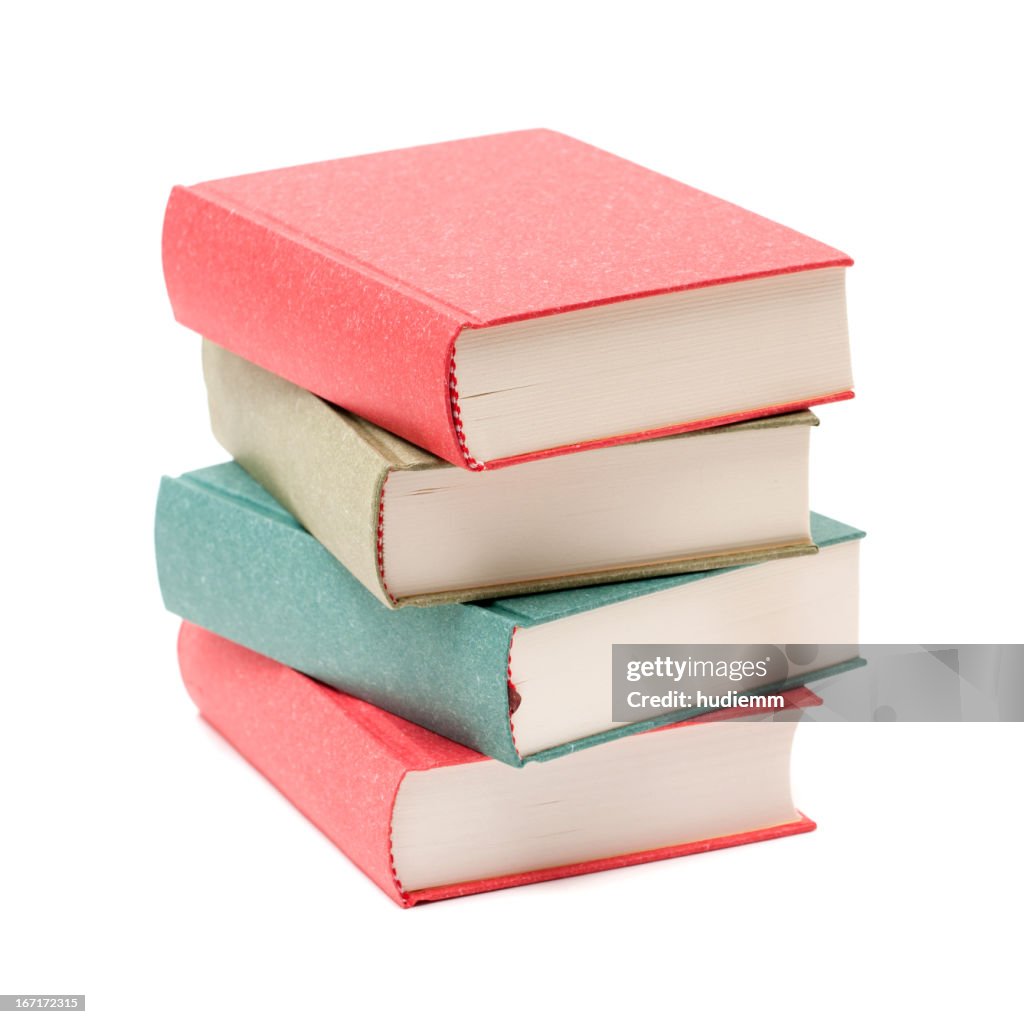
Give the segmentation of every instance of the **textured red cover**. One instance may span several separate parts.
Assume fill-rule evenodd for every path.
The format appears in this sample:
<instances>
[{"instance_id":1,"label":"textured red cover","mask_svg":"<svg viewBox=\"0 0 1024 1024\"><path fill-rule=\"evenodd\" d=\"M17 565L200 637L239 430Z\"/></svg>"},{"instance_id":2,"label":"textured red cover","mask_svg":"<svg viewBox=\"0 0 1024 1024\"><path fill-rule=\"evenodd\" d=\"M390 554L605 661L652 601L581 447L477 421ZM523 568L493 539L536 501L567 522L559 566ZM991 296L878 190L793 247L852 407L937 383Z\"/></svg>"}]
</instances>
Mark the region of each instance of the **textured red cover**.
<instances>
[{"instance_id":1,"label":"textured red cover","mask_svg":"<svg viewBox=\"0 0 1024 1024\"><path fill-rule=\"evenodd\" d=\"M851 264L844 254L762 217L558 133L535 129L264 172L173 189L166 212L163 241L164 273L176 319L217 343L459 465L482 469L459 434L455 340L461 330L632 298L814 268ZM849 396L846 392L829 396L795 396L793 405L742 411L715 423L749 418ZM711 425L705 421L630 436L587 441L586 448ZM550 450L492 462L494 466L557 453Z\"/></svg>"},{"instance_id":2,"label":"textured red cover","mask_svg":"<svg viewBox=\"0 0 1024 1024\"><path fill-rule=\"evenodd\" d=\"M816 826L807 818L786 825L693 843L559 867L410 892L403 891L393 868L390 839L392 811L404 774L484 760L483 756L367 703L335 691L273 661L185 621L179 635L179 661L186 688L204 717L395 902L402 906L675 857L808 831ZM787 706L800 707L821 703L811 692L801 689L785 694ZM700 723L733 717L744 712L724 711L666 728L687 728Z\"/></svg>"}]
</instances>

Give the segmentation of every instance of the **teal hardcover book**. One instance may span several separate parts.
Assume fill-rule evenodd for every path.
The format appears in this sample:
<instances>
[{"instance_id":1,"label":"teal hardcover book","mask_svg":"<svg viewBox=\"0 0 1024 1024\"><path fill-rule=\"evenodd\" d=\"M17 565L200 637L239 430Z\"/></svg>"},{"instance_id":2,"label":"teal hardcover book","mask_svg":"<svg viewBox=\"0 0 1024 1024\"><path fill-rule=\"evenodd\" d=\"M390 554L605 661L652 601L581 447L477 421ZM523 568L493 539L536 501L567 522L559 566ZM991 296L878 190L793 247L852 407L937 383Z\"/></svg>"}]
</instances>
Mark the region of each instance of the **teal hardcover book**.
<instances>
[{"instance_id":1,"label":"teal hardcover book","mask_svg":"<svg viewBox=\"0 0 1024 1024\"><path fill-rule=\"evenodd\" d=\"M235 463L229 463L162 480L156 514L156 551L160 584L166 608L187 620L334 687L379 706L496 759L518 766L697 714L680 710L625 725L611 716L611 644L616 643L744 643L855 644L857 620L857 544L861 531L812 513L812 535L820 553L801 558L481 602L392 610L382 604ZM791 681L796 686L837 669L833 666Z\"/></svg>"}]
</instances>

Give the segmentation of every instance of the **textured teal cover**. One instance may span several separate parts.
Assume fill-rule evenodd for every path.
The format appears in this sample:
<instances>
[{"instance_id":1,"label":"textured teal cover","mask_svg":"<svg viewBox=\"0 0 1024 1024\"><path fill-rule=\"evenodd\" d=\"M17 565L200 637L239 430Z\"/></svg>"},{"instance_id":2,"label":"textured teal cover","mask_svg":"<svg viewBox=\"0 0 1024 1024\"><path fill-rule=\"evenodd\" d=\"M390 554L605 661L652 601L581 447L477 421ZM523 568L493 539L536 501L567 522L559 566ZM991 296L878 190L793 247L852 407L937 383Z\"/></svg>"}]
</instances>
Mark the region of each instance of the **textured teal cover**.
<instances>
[{"instance_id":1,"label":"textured teal cover","mask_svg":"<svg viewBox=\"0 0 1024 1024\"><path fill-rule=\"evenodd\" d=\"M167 608L191 622L513 766L551 757L683 717L686 713L622 727L522 759L517 753L510 728L507 677L509 648L514 627L527 627L732 571L737 567L482 602L392 610L383 605L236 464L227 463L161 481L156 518L156 549L160 585ZM812 513L812 536L819 547L860 537L862 532Z\"/></svg>"}]
</instances>

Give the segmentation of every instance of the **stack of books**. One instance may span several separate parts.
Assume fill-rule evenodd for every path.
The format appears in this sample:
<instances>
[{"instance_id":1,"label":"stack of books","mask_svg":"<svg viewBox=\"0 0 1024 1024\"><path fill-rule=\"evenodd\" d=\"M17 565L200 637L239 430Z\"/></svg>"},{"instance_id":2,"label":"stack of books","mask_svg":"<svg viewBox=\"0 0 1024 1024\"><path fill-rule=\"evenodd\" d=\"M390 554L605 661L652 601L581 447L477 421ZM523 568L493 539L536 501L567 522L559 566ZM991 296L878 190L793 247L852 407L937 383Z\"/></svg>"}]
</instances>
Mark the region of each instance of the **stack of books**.
<instances>
[{"instance_id":1,"label":"stack of books","mask_svg":"<svg viewBox=\"0 0 1024 1024\"><path fill-rule=\"evenodd\" d=\"M186 687L203 715L401 906L806 831L814 825L792 806L788 754L799 712L816 698L790 681L781 714L653 709L628 722L612 720L612 644L854 644L857 630L857 530L808 510L808 452L814 405L852 397L842 253L752 213L553 131L525 131L258 173L172 190L163 233L164 274L176 319L200 334L213 433L235 461L162 481L156 519L157 566L166 607L183 618L178 655Z\"/></svg>"}]
</instances>

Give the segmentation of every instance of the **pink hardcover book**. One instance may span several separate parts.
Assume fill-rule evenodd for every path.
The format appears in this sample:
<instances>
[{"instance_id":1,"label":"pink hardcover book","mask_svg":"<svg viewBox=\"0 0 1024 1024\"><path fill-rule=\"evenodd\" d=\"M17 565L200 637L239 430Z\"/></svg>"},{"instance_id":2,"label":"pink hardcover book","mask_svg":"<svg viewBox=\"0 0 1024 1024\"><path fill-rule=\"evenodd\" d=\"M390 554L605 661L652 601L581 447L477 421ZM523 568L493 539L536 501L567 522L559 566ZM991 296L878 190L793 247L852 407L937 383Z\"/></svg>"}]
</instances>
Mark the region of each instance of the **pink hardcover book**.
<instances>
[{"instance_id":1,"label":"pink hardcover book","mask_svg":"<svg viewBox=\"0 0 1024 1024\"><path fill-rule=\"evenodd\" d=\"M173 189L166 211L162 252L167 287L176 318L209 340L461 467L486 469L579 449L599 447L780 413L853 396L845 313L843 253L763 217L569 137L533 129L257 173Z\"/></svg>"},{"instance_id":2,"label":"pink hardcover book","mask_svg":"<svg viewBox=\"0 0 1024 1024\"><path fill-rule=\"evenodd\" d=\"M204 717L395 902L402 906L687 855L810 831L815 825L792 806L789 781L789 752L800 708L821 702L805 689L783 694L785 709L772 715L720 712L517 769L488 758L367 703L344 694L187 622L179 638L179 661L187 690Z\"/></svg>"}]
</instances>

